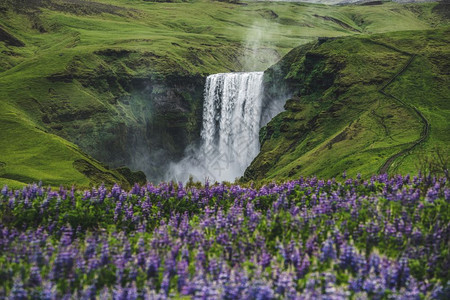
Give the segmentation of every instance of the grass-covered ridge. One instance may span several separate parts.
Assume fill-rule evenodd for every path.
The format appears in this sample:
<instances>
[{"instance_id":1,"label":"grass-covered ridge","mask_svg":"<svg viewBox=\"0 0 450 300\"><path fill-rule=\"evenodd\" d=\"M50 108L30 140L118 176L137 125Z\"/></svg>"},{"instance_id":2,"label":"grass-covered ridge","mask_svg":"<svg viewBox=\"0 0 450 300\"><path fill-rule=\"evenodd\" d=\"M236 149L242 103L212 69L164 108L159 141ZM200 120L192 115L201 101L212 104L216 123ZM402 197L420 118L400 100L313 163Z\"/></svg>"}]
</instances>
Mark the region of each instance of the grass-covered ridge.
<instances>
[{"instance_id":1,"label":"grass-covered ridge","mask_svg":"<svg viewBox=\"0 0 450 300\"><path fill-rule=\"evenodd\" d=\"M429 162L435 159L440 168L432 171L444 174L449 162L448 145L450 141L448 120L450 116L450 79L448 74L449 48L449 28L426 31L397 32L365 36L339 38L302 46L294 50L266 73L268 98L275 97L279 86L292 90L295 95L285 104L286 111L274 118L261 132L261 152L246 172L246 178L263 179L296 178L300 175L336 176L344 170L353 175L361 173L365 176L380 172L399 172L404 174L419 169L430 169Z\"/></svg>"},{"instance_id":2,"label":"grass-covered ridge","mask_svg":"<svg viewBox=\"0 0 450 300\"><path fill-rule=\"evenodd\" d=\"M322 180L315 177L268 185L258 188L219 184L198 187L169 184L136 186L127 192L118 186L108 189L103 186L86 191L44 188L33 185L14 191L5 186L0 195L0 297L60 298L64 296L89 299L96 297L122 299L210 298L225 299L306 299L325 297L335 298L444 299L449 292L449 209L450 193L446 179L427 176L394 176L380 175L367 180L352 178Z\"/></svg>"},{"instance_id":3,"label":"grass-covered ridge","mask_svg":"<svg viewBox=\"0 0 450 300\"><path fill-rule=\"evenodd\" d=\"M297 45L314 40L319 36L330 37L376 33L389 31L430 29L440 24L442 17L435 12L436 3L402 5L391 3L374 6L342 6L336 7L290 3L249 2L242 5L211 1L192 1L188 3L157 3L135 0L88 1L62 0L44 0L22 1L0 0L0 99L2 106L0 118L3 139L0 175L3 181L22 183L37 179L54 185L75 183L85 185L101 181L112 172L117 180L118 174L105 169L82 152L86 152L99 159L118 165L132 161L129 154L139 151L126 148L142 136L150 136L139 147L147 150L151 145L178 156L182 148L178 144L186 145L198 134L202 79L204 75L218 72L263 69ZM83 159L96 168L95 176L87 172L75 162ZM162 109L156 104L171 96L173 110ZM23 141L30 143L34 147L24 147ZM50 148L57 154L53 154L46 149ZM153 87L149 92L145 86Z\"/></svg>"}]
</instances>

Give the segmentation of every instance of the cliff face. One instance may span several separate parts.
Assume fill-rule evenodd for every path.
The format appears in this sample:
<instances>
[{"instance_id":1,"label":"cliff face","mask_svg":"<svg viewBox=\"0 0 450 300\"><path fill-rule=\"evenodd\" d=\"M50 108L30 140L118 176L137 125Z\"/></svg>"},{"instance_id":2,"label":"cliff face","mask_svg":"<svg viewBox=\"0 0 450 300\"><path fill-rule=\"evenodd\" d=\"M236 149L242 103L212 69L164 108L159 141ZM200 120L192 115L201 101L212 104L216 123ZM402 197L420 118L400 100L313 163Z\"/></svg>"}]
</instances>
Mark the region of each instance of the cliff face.
<instances>
[{"instance_id":1,"label":"cliff face","mask_svg":"<svg viewBox=\"0 0 450 300\"><path fill-rule=\"evenodd\" d=\"M163 79L141 78L122 79L116 78L117 82L128 80L125 87L120 84L120 89L126 89L126 93L111 97L113 103L104 111L97 112L89 118L89 125L79 125L79 120L63 122L64 134L67 139L76 143L85 151L97 159L113 167L126 166L136 170L141 170L146 174L148 180L156 182L162 179L168 163L181 158L185 148L199 138L201 125L204 81L203 76L188 76L172 75Z\"/></svg>"},{"instance_id":2,"label":"cliff face","mask_svg":"<svg viewBox=\"0 0 450 300\"><path fill-rule=\"evenodd\" d=\"M450 129L447 123L441 121L448 117L449 99L448 87L450 82L447 73L442 69L448 59L448 53L445 48L448 29L377 35L361 38L351 37L332 39L320 39L317 43L298 47L266 72L266 103L277 98L281 86L281 93L292 95L285 104L285 110L269 122L260 132L261 151L246 171L244 179L251 180L295 178L301 176L317 175L329 177L338 176L345 171L353 175L360 173L367 176L379 172L406 173L423 166L425 161L432 159L439 153L448 160L449 154L445 146L449 138L442 133Z\"/></svg>"},{"instance_id":3,"label":"cliff face","mask_svg":"<svg viewBox=\"0 0 450 300\"><path fill-rule=\"evenodd\" d=\"M181 158L185 148L199 137L201 123L204 80L204 76L174 73L166 74L153 72L151 68L144 70L152 64L154 56L122 50L108 49L81 57L73 57L62 72L49 74L43 84L48 85L48 92L35 100L39 108L39 115L36 111L33 117L40 116L40 123L51 132L79 146L81 150L98 160L114 168L125 166L135 170L141 170L147 175L147 179L155 182L161 179L169 162Z\"/></svg>"}]
</instances>

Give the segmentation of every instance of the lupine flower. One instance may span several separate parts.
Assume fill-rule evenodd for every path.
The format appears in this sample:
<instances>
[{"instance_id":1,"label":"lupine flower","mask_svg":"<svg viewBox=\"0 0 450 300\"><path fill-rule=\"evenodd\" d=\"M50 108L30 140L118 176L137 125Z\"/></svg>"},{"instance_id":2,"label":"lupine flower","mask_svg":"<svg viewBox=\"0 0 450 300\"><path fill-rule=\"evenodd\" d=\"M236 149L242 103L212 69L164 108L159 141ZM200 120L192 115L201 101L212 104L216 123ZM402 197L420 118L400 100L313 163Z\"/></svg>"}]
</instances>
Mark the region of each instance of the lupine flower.
<instances>
[{"instance_id":1,"label":"lupine flower","mask_svg":"<svg viewBox=\"0 0 450 300\"><path fill-rule=\"evenodd\" d=\"M40 273L39 267L35 266L34 265L31 269L29 278L28 283L31 286L40 286L42 282L42 279Z\"/></svg>"},{"instance_id":2,"label":"lupine flower","mask_svg":"<svg viewBox=\"0 0 450 300\"><path fill-rule=\"evenodd\" d=\"M103 186L85 192L60 188L56 191L33 184L16 192L4 187L0 196L0 215L12 214L11 218L3 218L0 227L0 260L3 266L0 277L10 279L0 282L0 298L11 298L25 292L27 297L53 299L75 298L126 299L144 298L163 299L186 295L194 298L225 299L316 299L377 298L390 297L394 299L440 297L447 292L441 276L448 263L445 252L450 230L448 216L440 212L447 210L449 193L445 180L421 175L416 177L379 175L367 180L347 178L343 181L303 178L280 184L271 183L259 189L208 183L203 189L187 188L182 185L169 184L135 186L128 192L116 185L110 191ZM27 215L39 215L37 220L28 219ZM418 264L427 267L422 273Z\"/></svg>"},{"instance_id":3,"label":"lupine flower","mask_svg":"<svg viewBox=\"0 0 450 300\"><path fill-rule=\"evenodd\" d=\"M327 239L324 243L322 249L321 248L321 253L320 260L323 261L330 259L335 259L336 257L336 253L334 249L333 241L331 239Z\"/></svg>"},{"instance_id":4,"label":"lupine flower","mask_svg":"<svg viewBox=\"0 0 450 300\"><path fill-rule=\"evenodd\" d=\"M13 286L10 296L10 299L13 300L24 300L28 299L28 294L26 290L24 289L23 284L19 279L16 279Z\"/></svg>"},{"instance_id":5,"label":"lupine flower","mask_svg":"<svg viewBox=\"0 0 450 300\"><path fill-rule=\"evenodd\" d=\"M84 290L82 295L81 298L83 300L89 300L94 299L96 298L97 290L94 283L92 285L88 287Z\"/></svg>"}]
</instances>

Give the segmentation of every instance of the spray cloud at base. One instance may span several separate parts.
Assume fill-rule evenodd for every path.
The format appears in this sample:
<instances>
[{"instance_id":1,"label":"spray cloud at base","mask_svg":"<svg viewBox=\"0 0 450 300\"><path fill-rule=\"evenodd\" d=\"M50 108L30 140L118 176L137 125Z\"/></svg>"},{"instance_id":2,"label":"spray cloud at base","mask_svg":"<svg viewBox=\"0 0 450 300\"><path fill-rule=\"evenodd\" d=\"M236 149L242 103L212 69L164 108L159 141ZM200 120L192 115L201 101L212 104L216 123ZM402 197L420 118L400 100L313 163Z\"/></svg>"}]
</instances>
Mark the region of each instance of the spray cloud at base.
<instances>
[{"instance_id":1,"label":"spray cloud at base","mask_svg":"<svg viewBox=\"0 0 450 300\"><path fill-rule=\"evenodd\" d=\"M260 127L262 111L263 89L263 72L244 72L240 73L221 73L208 76L205 87L205 95L203 111L203 120L200 145L192 145L187 148L185 157L179 162L171 164L165 178L171 180L186 181L191 174L194 179L202 181L207 178L214 181L231 181L242 175L246 168L258 153L259 149L259 142L258 138Z\"/></svg>"}]
</instances>

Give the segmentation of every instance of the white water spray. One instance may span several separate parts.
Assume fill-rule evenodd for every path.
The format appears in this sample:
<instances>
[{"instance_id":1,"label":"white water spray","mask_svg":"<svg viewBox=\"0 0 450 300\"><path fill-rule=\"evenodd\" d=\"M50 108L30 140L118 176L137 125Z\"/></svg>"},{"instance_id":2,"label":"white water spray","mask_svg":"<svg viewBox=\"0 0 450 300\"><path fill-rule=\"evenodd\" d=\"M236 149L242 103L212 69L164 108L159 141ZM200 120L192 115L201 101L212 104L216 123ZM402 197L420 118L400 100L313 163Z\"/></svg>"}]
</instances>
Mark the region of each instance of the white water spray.
<instances>
[{"instance_id":1,"label":"white water spray","mask_svg":"<svg viewBox=\"0 0 450 300\"><path fill-rule=\"evenodd\" d=\"M178 163L172 164L166 177L171 179L186 181L191 174L195 179L202 181L206 178L215 181L221 181L225 180L232 181L236 178L243 175L244 171L259 152L259 134L262 110L263 90L263 72L244 72L242 73L225 73L215 74L207 77L204 96L203 121L201 135L201 143L199 147L191 147L187 150L185 158Z\"/></svg>"}]
</instances>

